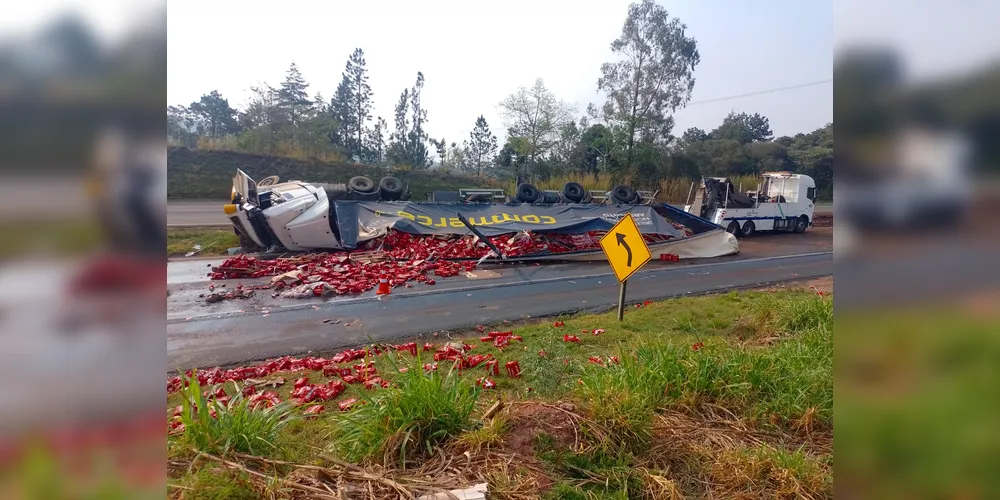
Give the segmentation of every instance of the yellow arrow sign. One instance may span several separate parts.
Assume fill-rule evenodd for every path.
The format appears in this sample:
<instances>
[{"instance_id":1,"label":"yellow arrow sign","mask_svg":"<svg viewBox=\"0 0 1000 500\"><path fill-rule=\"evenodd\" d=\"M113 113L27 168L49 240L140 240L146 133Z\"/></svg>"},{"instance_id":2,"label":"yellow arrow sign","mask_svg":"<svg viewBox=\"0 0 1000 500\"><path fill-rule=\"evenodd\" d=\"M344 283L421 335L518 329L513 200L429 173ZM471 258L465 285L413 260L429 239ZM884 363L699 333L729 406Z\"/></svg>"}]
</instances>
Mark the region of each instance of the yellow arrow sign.
<instances>
[{"instance_id":1,"label":"yellow arrow sign","mask_svg":"<svg viewBox=\"0 0 1000 500\"><path fill-rule=\"evenodd\" d=\"M627 213L601 240L600 244L619 282L624 282L636 271L651 260L651 254L645 241L631 214Z\"/></svg>"}]
</instances>

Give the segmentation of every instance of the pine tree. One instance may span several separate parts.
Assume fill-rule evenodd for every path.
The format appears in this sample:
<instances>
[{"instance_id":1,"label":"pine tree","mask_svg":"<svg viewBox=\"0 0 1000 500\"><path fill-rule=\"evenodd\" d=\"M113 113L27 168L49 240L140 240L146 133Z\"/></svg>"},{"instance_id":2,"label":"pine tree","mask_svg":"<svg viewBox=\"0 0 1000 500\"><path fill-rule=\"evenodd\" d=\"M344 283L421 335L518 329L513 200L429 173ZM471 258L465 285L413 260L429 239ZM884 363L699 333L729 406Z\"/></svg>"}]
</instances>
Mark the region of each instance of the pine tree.
<instances>
[{"instance_id":1,"label":"pine tree","mask_svg":"<svg viewBox=\"0 0 1000 500\"><path fill-rule=\"evenodd\" d=\"M308 95L306 90L309 86L294 62L292 62L286 74L286 78L277 93L279 105L283 108L291 124L297 125L305 115L306 116L313 103L309 100Z\"/></svg>"},{"instance_id":2,"label":"pine tree","mask_svg":"<svg viewBox=\"0 0 1000 500\"><path fill-rule=\"evenodd\" d=\"M395 131L390 135L390 144L388 150L388 159L395 164L408 164L409 154L408 134L409 124L407 116L407 112L409 100L409 89L404 89L395 107L394 118Z\"/></svg>"},{"instance_id":3,"label":"pine tree","mask_svg":"<svg viewBox=\"0 0 1000 500\"><path fill-rule=\"evenodd\" d=\"M353 126L353 113L351 112L352 94L350 81L346 73L340 83L331 102L329 111L333 118L337 123L337 131L332 141L335 146L346 148L349 140L351 136L350 132Z\"/></svg>"},{"instance_id":4,"label":"pine tree","mask_svg":"<svg viewBox=\"0 0 1000 500\"><path fill-rule=\"evenodd\" d=\"M350 155L359 159L365 156L367 123L371 120L372 99L372 92L369 84L366 63L362 49L356 48L347 62L344 74L345 81L349 82L350 90L350 103L349 110L350 118L345 136L345 144Z\"/></svg>"},{"instance_id":5,"label":"pine tree","mask_svg":"<svg viewBox=\"0 0 1000 500\"><path fill-rule=\"evenodd\" d=\"M377 117L375 124L368 132L366 152L366 157L365 162L377 165L382 165L386 159L386 142L387 126L386 121L381 117Z\"/></svg>"},{"instance_id":6,"label":"pine tree","mask_svg":"<svg viewBox=\"0 0 1000 500\"><path fill-rule=\"evenodd\" d=\"M412 127L408 135L408 154L409 163L416 168L423 168L429 165L429 154L426 143L428 136L424 130L424 125L427 120L427 111L422 108L421 103L421 92L424 85L424 77L422 72L418 72L416 81L410 92L410 105L412 116Z\"/></svg>"},{"instance_id":7,"label":"pine tree","mask_svg":"<svg viewBox=\"0 0 1000 500\"><path fill-rule=\"evenodd\" d=\"M483 175L483 166L488 166L495 156L498 148L497 138L490 130L485 118L481 115L476 121L474 129L470 133L470 140L467 147L469 151L469 158L478 175Z\"/></svg>"}]
</instances>

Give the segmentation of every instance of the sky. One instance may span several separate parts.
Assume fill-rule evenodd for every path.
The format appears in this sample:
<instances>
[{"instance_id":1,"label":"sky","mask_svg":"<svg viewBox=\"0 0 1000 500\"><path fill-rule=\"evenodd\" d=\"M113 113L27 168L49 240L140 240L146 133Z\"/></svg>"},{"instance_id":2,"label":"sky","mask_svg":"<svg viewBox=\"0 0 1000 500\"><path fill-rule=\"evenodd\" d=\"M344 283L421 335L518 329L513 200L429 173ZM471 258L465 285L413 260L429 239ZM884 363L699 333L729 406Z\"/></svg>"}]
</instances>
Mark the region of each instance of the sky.
<instances>
[{"instance_id":1,"label":"sky","mask_svg":"<svg viewBox=\"0 0 1000 500\"><path fill-rule=\"evenodd\" d=\"M481 113L499 137L504 129L497 104L509 94L541 77L557 97L576 106L581 117L588 103L603 103L596 86L601 64L612 59L610 44L619 35L628 11L629 0L572 1L568 0L484 2L462 0L343 2L328 1L230 1L170 0L168 14L169 24L168 103L188 104L214 89L222 93L234 107L241 107L249 100L249 87L263 81L277 86L293 60L310 84L310 95L320 91L326 100L333 96L349 55L357 47L364 49L377 113L392 125L393 109L402 90L413 85L418 70L426 77L423 102L429 114L428 131L433 138L462 142ZM676 113L676 135L689 127L715 128L731 110L767 115L776 136L810 131L832 120L832 83L736 99L699 102L831 79L833 33L831 1L768 0L766 9L755 3L738 0L661 1L671 15L680 18L697 41L702 61L695 71L696 83L689 107Z\"/></svg>"},{"instance_id":2,"label":"sky","mask_svg":"<svg viewBox=\"0 0 1000 500\"><path fill-rule=\"evenodd\" d=\"M261 82L280 83L290 62L296 61L315 91L331 98L350 53L357 47L365 49L377 111L391 123L393 107L402 89L412 86L417 70L426 76L424 101L429 112L428 131L436 138L458 141L467 138L477 116L483 114L498 134L504 129L496 106L505 96L541 77L559 98L577 104L581 116L587 104L603 102L595 90L600 64L612 58L609 45L619 35L629 0L564 0L487 2L388 0L350 3L327 0L211 0L169 0L168 96L165 104L188 104L211 90L219 90L238 108L247 102L250 86ZM832 83L766 93L761 92L831 79L834 50L855 43L892 45L900 50L909 73L916 79L966 71L994 59L1000 51L1000 32L993 26L1000 15L1000 1L979 0L945 3L928 0L769 0L760 4L738 0L659 0L674 17L680 18L697 41L701 55L691 105L677 112L675 134L693 126L711 130L732 110L767 115L776 136L808 132L832 120ZM67 10L81 14L104 40L114 40L134 26L139 13L162 6L164 0L36 0L9 4L0 18L0 39L23 36Z\"/></svg>"}]
</instances>

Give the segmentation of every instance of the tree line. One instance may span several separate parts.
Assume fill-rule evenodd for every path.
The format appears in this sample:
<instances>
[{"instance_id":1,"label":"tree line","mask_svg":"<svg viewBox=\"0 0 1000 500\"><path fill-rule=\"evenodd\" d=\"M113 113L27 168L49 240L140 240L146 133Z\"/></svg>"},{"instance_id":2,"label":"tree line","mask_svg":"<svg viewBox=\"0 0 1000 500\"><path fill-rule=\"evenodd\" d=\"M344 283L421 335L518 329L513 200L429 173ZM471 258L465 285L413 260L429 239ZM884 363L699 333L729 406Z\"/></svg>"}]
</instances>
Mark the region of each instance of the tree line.
<instances>
[{"instance_id":1,"label":"tree line","mask_svg":"<svg viewBox=\"0 0 1000 500\"><path fill-rule=\"evenodd\" d=\"M597 87L606 100L580 110L555 96L540 77L529 87L520 88L498 103L507 137L502 145L482 114L473 120L468 138L450 142L427 134L428 112L420 99L426 80L420 71L411 86L400 91L391 124L373 112L374 99L363 49L357 48L347 60L340 83L331 99L308 93L309 85L293 61L279 86L264 84L253 87L250 102L238 111L216 90L188 106L168 106L169 135L173 144L345 161L403 169L435 169L518 181L540 181L562 176L599 174L638 186L653 185L661 178L752 174L765 170L805 171L817 179L822 192L832 181L832 131L830 125L807 134L774 139L766 116L733 111L712 131L691 128L675 136L673 114L688 104L695 83L694 70L700 61L696 40L686 34L686 25L651 0L643 0L630 7L620 36L610 44L615 59L602 65Z\"/></svg>"}]
</instances>

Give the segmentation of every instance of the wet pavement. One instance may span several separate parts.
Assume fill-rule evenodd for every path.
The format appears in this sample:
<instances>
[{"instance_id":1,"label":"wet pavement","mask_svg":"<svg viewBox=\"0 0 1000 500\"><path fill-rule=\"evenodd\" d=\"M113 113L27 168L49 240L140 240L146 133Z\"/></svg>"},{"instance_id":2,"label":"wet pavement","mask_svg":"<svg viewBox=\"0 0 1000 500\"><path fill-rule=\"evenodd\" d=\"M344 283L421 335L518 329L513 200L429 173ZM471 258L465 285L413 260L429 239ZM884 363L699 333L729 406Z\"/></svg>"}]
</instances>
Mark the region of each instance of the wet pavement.
<instances>
[{"instance_id":1,"label":"wet pavement","mask_svg":"<svg viewBox=\"0 0 1000 500\"><path fill-rule=\"evenodd\" d=\"M460 329L477 325L585 310L594 311L607 310L617 302L618 284L606 263L569 263L486 267L488 277L456 277L438 280L436 286L417 283L411 288L395 288L391 295L379 298L371 292L355 296L301 299L272 298L270 290L258 290L253 298L208 304L198 295L209 294L208 284L216 285L216 291L237 285L264 284L270 279L209 281L206 275L221 259L174 261L168 265L168 365L170 369L233 363L280 355L334 349L378 339L406 338L435 331ZM741 254L721 258L689 260L680 263L650 262L629 281L628 301L640 301L754 286L767 283L832 275L833 269L831 228L815 228L803 234L761 234L741 241Z\"/></svg>"}]
</instances>

